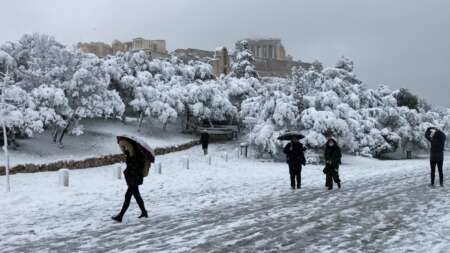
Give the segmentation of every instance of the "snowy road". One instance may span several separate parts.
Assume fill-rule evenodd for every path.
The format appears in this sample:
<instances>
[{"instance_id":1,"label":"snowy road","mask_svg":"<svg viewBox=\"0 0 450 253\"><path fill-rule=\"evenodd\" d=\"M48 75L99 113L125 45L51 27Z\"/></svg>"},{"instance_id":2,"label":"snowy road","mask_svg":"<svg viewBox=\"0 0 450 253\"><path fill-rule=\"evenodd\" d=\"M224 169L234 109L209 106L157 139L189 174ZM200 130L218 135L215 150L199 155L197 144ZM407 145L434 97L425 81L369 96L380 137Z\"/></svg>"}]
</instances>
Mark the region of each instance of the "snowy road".
<instances>
[{"instance_id":1,"label":"snowy road","mask_svg":"<svg viewBox=\"0 0 450 253\"><path fill-rule=\"evenodd\" d=\"M342 169L343 189L330 192L323 190L324 179L320 166L309 166L303 170L304 189L292 191L289 187L286 165L282 163L253 162L249 160L231 161L227 163L217 158L211 168L198 154L200 150L195 149L162 157L163 162L173 165L160 175L151 175L141 191L152 216L144 222L135 218L138 214L136 205L132 204L123 224L114 224L108 219L120 206L124 189L123 182L115 181L108 176L111 170L107 167L88 171L78 171L73 173L71 188L62 190L48 182L54 175L50 173L36 174L30 184L31 175L17 175L15 184L23 184L14 197L1 195L0 205L8 207L0 216L0 251L7 252L236 252L446 252L450 244L450 193L448 188L429 188L427 161L380 161L346 156ZM192 160L192 170L183 170L177 160L181 155L189 155ZM215 154L219 153L220 146L214 146Z\"/></svg>"}]
</instances>

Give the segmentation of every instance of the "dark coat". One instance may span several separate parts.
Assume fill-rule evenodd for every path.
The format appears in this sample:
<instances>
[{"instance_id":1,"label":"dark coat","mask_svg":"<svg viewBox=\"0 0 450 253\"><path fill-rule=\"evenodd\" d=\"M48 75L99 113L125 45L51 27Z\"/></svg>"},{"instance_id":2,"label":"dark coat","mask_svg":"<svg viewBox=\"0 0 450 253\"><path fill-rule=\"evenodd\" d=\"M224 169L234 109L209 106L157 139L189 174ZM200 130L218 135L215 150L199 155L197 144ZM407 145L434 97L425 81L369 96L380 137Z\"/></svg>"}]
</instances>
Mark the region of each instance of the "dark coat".
<instances>
[{"instance_id":1,"label":"dark coat","mask_svg":"<svg viewBox=\"0 0 450 253\"><path fill-rule=\"evenodd\" d=\"M444 153L446 137L444 133L437 129L433 137L431 137L431 132L432 128L428 128L426 131L425 136L428 141L430 141L431 145L430 152L430 160L433 161L443 161L444 159Z\"/></svg>"},{"instance_id":2,"label":"dark coat","mask_svg":"<svg viewBox=\"0 0 450 253\"><path fill-rule=\"evenodd\" d=\"M333 165L340 165L341 163L342 154L340 149L336 141L335 140L331 140L334 142L334 146L329 146L327 142L325 149L324 157L326 162L328 162Z\"/></svg>"},{"instance_id":3,"label":"dark coat","mask_svg":"<svg viewBox=\"0 0 450 253\"><path fill-rule=\"evenodd\" d=\"M305 149L301 143L295 143L291 142L285 146L283 150L283 151L286 155L288 164L300 164L304 165L306 164L306 160L304 155L304 151Z\"/></svg>"},{"instance_id":4,"label":"dark coat","mask_svg":"<svg viewBox=\"0 0 450 253\"><path fill-rule=\"evenodd\" d=\"M325 174L328 170L332 169L336 170L338 169L341 162L342 154L340 149L337 143L334 139L331 140L334 142L334 146L329 146L327 141L327 143L325 148L324 157L326 164L326 166L324 170Z\"/></svg>"},{"instance_id":5,"label":"dark coat","mask_svg":"<svg viewBox=\"0 0 450 253\"><path fill-rule=\"evenodd\" d=\"M208 148L209 140L209 134L206 132L202 132L204 133L201 133L200 141L202 145L203 150L204 149L207 149Z\"/></svg>"},{"instance_id":6,"label":"dark coat","mask_svg":"<svg viewBox=\"0 0 450 253\"><path fill-rule=\"evenodd\" d=\"M138 155L130 157L132 156L127 155L126 160L126 169L124 170L124 174L126 182L128 186L135 186L142 185L143 183L143 165L144 167L143 159L140 159Z\"/></svg>"}]
</instances>

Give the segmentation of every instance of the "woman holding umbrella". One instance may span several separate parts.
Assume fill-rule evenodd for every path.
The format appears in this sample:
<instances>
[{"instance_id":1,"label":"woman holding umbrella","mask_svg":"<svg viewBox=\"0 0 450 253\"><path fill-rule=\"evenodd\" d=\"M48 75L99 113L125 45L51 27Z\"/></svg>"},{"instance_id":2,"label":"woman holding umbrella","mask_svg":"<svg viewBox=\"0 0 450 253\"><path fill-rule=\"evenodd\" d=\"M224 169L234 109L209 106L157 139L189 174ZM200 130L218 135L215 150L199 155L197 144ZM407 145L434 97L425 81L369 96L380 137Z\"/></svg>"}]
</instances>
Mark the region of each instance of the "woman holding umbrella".
<instances>
[{"instance_id":1,"label":"woman holding umbrella","mask_svg":"<svg viewBox=\"0 0 450 253\"><path fill-rule=\"evenodd\" d=\"M143 185L143 178L148 175L148 170L152 162L154 162L154 156L149 148L131 137L119 136L117 138L119 146L126 157L126 169L123 171L128 188L125 195L125 199L121 210L119 214L111 218L117 222L121 222L123 217L129 206L132 197L133 195L141 211L141 215L137 218L147 218L148 214L145 208L144 202L139 191L139 185Z\"/></svg>"},{"instance_id":2,"label":"woman holding umbrella","mask_svg":"<svg viewBox=\"0 0 450 253\"><path fill-rule=\"evenodd\" d=\"M298 133L292 132L283 135L278 138L280 140L291 140L291 142L286 145L283 150L286 155L289 167L291 186L292 189L301 189L301 173L302 165L304 166L306 164L306 160L304 154L305 149L299 141L302 138L304 138L304 136Z\"/></svg>"},{"instance_id":3,"label":"woman holding umbrella","mask_svg":"<svg viewBox=\"0 0 450 253\"><path fill-rule=\"evenodd\" d=\"M333 181L337 184L338 188L341 188L341 183L338 170L339 170L339 166L341 163L341 158L342 156L341 151L336 141L336 140L331 137L329 137L326 144L324 156L326 164L326 165L323 172L326 174L326 188L327 186L329 191L333 189Z\"/></svg>"}]
</instances>

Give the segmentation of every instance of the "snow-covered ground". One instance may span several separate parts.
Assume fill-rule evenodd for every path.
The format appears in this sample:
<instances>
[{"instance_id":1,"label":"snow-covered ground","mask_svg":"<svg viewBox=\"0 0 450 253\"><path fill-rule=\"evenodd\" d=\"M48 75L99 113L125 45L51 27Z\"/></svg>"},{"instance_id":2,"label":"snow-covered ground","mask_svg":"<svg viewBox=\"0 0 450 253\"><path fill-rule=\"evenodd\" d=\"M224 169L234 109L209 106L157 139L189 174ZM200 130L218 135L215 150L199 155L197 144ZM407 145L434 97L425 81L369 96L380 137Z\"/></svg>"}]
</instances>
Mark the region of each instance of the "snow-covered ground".
<instances>
[{"instance_id":1,"label":"snow-covered ground","mask_svg":"<svg viewBox=\"0 0 450 253\"><path fill-rule=\"evenodd\" d=\"M58 174L54 172L12 175L12 193L0 192L0 252L253 252L257 251L278 252L447 252L450 242L450 188L429 188L428 160L382 161L357 157L345 156L340 170L343 186L342 190L325 191L322 166L306 166L303 170L303 188L299 190L290 190L287 164L244 159L236 160L232 145L213 145L211 149L213 159L211 167L198 146L186 151L162 156L156 159L163 164L162 176L153 170L140 189L151 216L145 220L136 219L139 214L134 198L122 224L113 223L109 218L120 210L125 190L125 182L113 178L113 166L70 172L70 188L58 187ZM186 156L190 158L190 170L184 169L182 160ZM228 151L230 160L226 162L222 156L224 151ZM4 188L4 177L0 177L0 190Z\"/></svg>"},{"instance_id":2,"label":"snow-covered ground","mask_svg":"<svg viewBox=\"0 0 450 253\"><path fill-rule=\"evenodd\" d=\"M165 132L160 129L146 125L138 132L137 122L129 119L126 125L118 120L88 120L81 122L85 128L84 134L79 136L74 136L66 135L63 140L64 148L61 148L52 142L52 132L48 131L37 135L30 139L18 140L20 146L18 150L11 150L11 165L30 163L38 164L63 160L77 160L104 155L121 153L116 141L116 136L125 134L135 136L146 141L154 148L159 147L165 147L179 144L183 144L193 140L194 136L180 134L175 131L169 131ZM0 162L0 166L4 166L4 161L1 157Z\"/></svg>"}]
</instances>

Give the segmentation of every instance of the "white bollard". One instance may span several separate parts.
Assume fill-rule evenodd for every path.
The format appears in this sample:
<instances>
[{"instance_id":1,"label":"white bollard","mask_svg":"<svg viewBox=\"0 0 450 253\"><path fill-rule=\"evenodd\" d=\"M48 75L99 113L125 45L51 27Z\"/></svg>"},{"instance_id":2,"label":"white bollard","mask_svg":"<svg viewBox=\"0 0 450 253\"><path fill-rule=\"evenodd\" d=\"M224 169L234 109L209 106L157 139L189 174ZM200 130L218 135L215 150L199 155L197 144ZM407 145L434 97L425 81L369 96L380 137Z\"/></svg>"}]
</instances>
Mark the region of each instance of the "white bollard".
<instances>
[{"instance_id":1,"label":"white bollard","mask_svg":"<svg viewBox=\"0 0 450 253\"><path fill-rule=\"evenodd\" d=\"M228 152L225 152L224 154L225 162L228 162Z\"/></svg>"},{"instance_id":2,"label":"white bollard","mask_svg":"<svg viewBox=\"0 0 450 253\"><path fill-rule=\"evenodd\" d=\"M187 156L184 157L185 161L185 167L188 171L190 168L189 157Z\"/></svg>"},{"instance_id":3,"label":"white bollard","mask_svg":"<svg viewBox=\"0 0 450 253\"><path fill-rule=\"evenodd\" d=\"M240 157L240 153L239 148L236 148L235 151L237 161Z\"/></svg>"},{"instance_id":4,"label":"white bollard","mask_svg":"<svg viewBox=\"0 0 450 253\"><path fill-rule=\"evenodd\" d=\"M60 186L67 187L69 186L69 170L67 169L60 169L59 172L59 182Z\"/></svg>"},{"instance_id":5,"label":"white bollard","mask_svg":"<svg viewBox=\"0 0 450 253\"><path fill-rule=\"evenodd\" d=\"M208 155L207 158L209 166L210 165L212 165L212 159L211 155Z\"/></svg>"},{"instance_id":6,"label":"white bollard","mask_svg":"<svg viewBox=\"0 0 450 253\"><path fill-rule=\"evenodd\" d=\"M159 162L155 164L157 165L156 166L158 173L159 174L161 175L162 173L162 164L163 163Z\"/></svg>"},{"instance_id":7,"label":"white bollard","mask_svg":"<svg viewBox=\"0 0 450 253\"><path fill-rule=\"evenodd\" d=\"M114 167L114 178L115 178L119 180L122 178L122 165L118 165Z\"/></svg>"}]
</instances>

